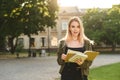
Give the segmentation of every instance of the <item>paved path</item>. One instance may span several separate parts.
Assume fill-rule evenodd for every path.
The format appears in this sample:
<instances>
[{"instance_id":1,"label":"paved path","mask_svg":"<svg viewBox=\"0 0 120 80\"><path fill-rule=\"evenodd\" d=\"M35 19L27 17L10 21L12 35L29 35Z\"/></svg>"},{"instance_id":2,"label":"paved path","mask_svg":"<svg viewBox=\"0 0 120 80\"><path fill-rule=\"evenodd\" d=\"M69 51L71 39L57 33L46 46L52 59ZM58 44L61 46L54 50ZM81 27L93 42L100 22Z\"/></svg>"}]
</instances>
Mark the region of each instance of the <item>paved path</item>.
<instances>
[{"instance_id":1,"label":"paved path","mask_svg":"<svg viewBox=\"0 0 120 80\"><path fill-rule=\"evenodd\" d=\"M92 66L91 64L91 68L92 68L104 65L115 63L120 62L120 54L108 54L110 55L106 54L101 54L103 55L96 56L98 57L94 59L96 60L94 60Z\"/></svg>"},{"instance_id":2,"label":"paved path","mask_svg":"<svg viewBox=\"0 0 120 80\"><path fill-rule=\"evenodd\" d=\"M28 58L12 59L8 59L0 60L0 80L54 80L60 76L58 72L59 70L59 66L56 61L56 56L52 56L48 57L44 57ZM116 54L112 55L114 54L107 55L103 54L105 55L101 55L97 56L97 57L94 61L91 67L91 68L104 65L113 63L120 62L120 54Z\"/></svg>"}]
</instances>

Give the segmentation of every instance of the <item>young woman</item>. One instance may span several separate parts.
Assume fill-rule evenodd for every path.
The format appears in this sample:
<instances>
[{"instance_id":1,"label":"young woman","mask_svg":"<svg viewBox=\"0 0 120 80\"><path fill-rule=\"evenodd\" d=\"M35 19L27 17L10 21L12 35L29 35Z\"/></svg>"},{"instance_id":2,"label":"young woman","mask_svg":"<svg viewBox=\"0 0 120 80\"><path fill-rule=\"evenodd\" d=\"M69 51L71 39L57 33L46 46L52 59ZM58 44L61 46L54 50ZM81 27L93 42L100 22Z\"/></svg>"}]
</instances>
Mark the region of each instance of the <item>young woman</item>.
<instances>
[{"instance_id":1,"label":"young woman","mask_svg":"<svg viewBox=\"0 0 120 80\"><path fill-rule=\"evenodd\" d=\"M85 36L84 31L83 24L81 20L79 19L81 18L76 17L72 17L74 18L71 18L68 24L68 28L66 34L66 36L60 40L58 51L57 53L58 55L57 61L60 66L61 64L60 72L61 76L61 80L88 80L89 66L91 65L92 61L86 61L88 60L83 61L80 59L76 60L76 63L69 62L65 62L67 50L69 49L77 51L83 52L87 50L90 50L91 48L91 43L92 41L88 38Z\"/></svg>"}]
</instances>

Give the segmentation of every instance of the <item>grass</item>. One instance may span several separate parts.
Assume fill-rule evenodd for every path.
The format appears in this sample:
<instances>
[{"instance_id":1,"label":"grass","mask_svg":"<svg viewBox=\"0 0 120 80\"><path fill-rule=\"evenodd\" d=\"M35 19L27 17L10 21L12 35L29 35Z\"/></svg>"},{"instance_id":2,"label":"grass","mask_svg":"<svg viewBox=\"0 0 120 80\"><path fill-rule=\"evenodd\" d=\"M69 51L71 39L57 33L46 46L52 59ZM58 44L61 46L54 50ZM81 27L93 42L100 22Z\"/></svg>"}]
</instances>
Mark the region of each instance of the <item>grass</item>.
<instances>
[{"instance_id":1,"label":"grass","mask_svg":"<svg viewBox=\"0 0 120 80\"><path fill-rule=\"evenodd\" d=\"M95 68L91 69L90 71L89 80L120 80L120 63L116 63L108 65L107 65Z\"/></svg>"}]
</instances>

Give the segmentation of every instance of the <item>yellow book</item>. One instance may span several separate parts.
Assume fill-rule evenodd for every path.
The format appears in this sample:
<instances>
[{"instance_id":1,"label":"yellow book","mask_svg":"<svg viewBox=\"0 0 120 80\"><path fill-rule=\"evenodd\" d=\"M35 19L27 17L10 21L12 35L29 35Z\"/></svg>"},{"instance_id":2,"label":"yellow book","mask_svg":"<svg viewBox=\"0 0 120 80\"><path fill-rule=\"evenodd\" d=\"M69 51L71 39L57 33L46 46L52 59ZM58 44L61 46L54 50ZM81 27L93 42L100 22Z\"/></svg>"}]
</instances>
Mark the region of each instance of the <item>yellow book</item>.
<instances>
[{"instance_id":1,"label":"yellow book","mask_svg":"<svg viewBox=\"0 0 120 80\"><path fill-rule=\"evenodd\" d=\"M88 60L93 61L98 54L99 56L99 52L95 51L85 51L84 54L88 55L88 58L85 60Z\"/></svg>"},{"instance_id":2,"label":"yellow book","mask_svg":"<svg viewBox=\"0 0 120 80\"><path fill-rule=\"evenodd\" d=\"M81 52L68 49L67 54L67 56L65 62L75 62L76 60L81 58L83 61L88 57L87 55Z\"/></svg>"},{"instance_id":3,"label":"yellow book","mask_svg":"<svg viewBox=\"0 0 120 80\"><path fill-rule=\"evenodd\" d=\"M86 60L93 61L98 54L99 56L99 52L95 51L86 51L83 53L81 52L68 49L67 54L67 56L65 62L75 62L76 60L81 58L83 61Z\"/></svg>"}]
</instances>

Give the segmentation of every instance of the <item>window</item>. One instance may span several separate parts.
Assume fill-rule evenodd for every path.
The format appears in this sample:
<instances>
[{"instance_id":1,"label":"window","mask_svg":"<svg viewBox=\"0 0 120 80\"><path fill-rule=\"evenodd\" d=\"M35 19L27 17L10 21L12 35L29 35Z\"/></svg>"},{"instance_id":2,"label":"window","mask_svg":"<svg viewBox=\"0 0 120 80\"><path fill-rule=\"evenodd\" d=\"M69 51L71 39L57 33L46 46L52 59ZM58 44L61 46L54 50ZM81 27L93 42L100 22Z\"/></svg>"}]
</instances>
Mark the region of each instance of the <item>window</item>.
<instances>
[{"instance_id":1,"label":"window","mask_svg":"<svg viewBox=\"0 0 120 80\"><path fill-rule=\"evenodd\" d=\"M35 47L35 39L34 38L30 38L30 47Z\"/></svg>"},{"instance_id":2,"label":"window","mask_svg":"<svg viewBox=\"0 0 120 80\"><path fill-rule=\"evenodd\" d=\"M42 47L45 47L45 37L40 38L42 39Z\"/></svg>"},{"instance_id":3,"label":"window","mask_svg":"<svg viewBox=\"0 0 120 80\"><path fill-rule=\"evenodd\" d=\"M24 46L22 45L24 45L23 40L24 42L23 38L18 38L17 44L20 45Z\"/></svg>"},{"instance_id":4,"label":"window","mask_svg":"<svg viewBox=\"0 0 120 80\"><path fill-rule=\"evenodd\" d=\"M22 49L24 46L24 42L23 44L24 39L22 38L18 38L17 45L16 49L19 50L17 49Z\"/></svg>"},{"instance_id":5,"label":"window","mask_svg":"<svg viewBox=\"0 0 120 80\"><path fill-rule=\"evenodd\" d=\"M62 30L67 30L68 22L66 21L62 21Z\"/></svg>"},{"instance_id":6,"label":"window","mask_svg":"<svg viewBox=\"0 0 120 80\"><path fill-rule=\"evenodd\" d=\"M55 37L53 37L51 41L51 45L53 46L57 46L57 38Z\"/></svg>"}]
</instances>

